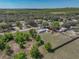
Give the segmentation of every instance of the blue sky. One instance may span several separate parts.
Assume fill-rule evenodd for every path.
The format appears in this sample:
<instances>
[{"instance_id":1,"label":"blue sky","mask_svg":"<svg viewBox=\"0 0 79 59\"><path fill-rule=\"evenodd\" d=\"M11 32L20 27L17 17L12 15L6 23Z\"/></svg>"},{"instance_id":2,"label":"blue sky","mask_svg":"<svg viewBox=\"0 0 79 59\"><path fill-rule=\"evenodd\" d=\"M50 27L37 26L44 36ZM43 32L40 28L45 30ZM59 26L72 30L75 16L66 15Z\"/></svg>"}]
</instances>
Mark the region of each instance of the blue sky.
<instances>
[{"instance_id":1,"label":"blue sky","mask_svg":"<svg viewBox=\"0 0 79 59\"><path fill-rule=\"evenodd\" d=\"M0 0L0 8L57 8L70 7L79 7L79 0Z\"/></svg>"}]
</instances>

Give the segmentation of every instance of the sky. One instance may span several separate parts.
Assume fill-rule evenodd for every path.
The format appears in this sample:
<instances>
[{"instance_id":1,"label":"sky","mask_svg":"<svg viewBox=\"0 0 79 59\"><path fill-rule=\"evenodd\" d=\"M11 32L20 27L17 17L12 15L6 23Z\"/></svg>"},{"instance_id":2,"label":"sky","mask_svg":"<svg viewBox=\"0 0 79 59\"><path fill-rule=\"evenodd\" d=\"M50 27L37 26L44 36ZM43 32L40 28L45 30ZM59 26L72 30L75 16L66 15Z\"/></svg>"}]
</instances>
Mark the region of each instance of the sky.
<instances>
[{"instance_id":1,"label":"sky","mask_svg":"<svg viewBox=\"0 0 79 59\"><path fill-rule=\"evenodd\" d=\"M0 0L0 8L59 8L72 7L79 7L79 0Z\"/></svg>"}]
</instances>

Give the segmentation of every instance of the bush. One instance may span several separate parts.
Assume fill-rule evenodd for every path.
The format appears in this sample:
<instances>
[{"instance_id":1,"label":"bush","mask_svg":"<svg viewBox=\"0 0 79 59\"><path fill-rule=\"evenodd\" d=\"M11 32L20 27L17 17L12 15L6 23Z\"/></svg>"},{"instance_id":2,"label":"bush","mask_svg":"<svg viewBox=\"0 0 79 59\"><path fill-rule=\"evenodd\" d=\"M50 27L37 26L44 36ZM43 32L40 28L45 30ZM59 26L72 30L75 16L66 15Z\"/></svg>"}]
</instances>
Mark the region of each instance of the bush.
<instances>
[{"instance_id":1,"label":"bush","mask_svg":"<svg viewBox=\"0 0 79 59\"><path fill-rule=\"evenodd\" d=\"M4 50L6 45L6 43L4 39L4 36L0 36L0 50Z\"/></svg>"},{"instance_id":2,"label":"bush","mask_svg":"<svg viewBox=\"0 0 79 59\"><path fill-rule=\"evenodd\" d=\"M39 34L38 36L37 34L36 39L38 46L42 45L43 43L44 45L44 42L41 38Z\"/></svg>"},{"instance_id":3,"label":"bush","mask_svg":"<svg viewBox=\"0 0 79 59\"><path fill-rule=\"evenodd\" d=\"M51 51L51 44L50 43L46 43L45 45L45 49L48 51Z\"/></svg>"},{"instance_id":4,"label":"bush","mask_svg":"<svg viewBox=\"0 0 79 59\"><path fill-rule=\"evenodd\" d=\"M59 29L60 25L59 26L59 21L53 21L52 24L52 28L55 30Z\"/></svg>"},{"instance_id":5,"label":"bush","mask_svg":"<svg viewBox=\"0 0 79 59\"><path fill-rule=\"evenodd\" d=\"M7 42L13 40L14 38L12 34L13 33L5 33L4 35L5 39Z\"/></svg>"},{"instance_id":6,"label":"bush","mask_svg":"<svg viewBox=\"0 0 79 59\"><path fill-rule=\"evenodd\" d=\"M1 39L0 40L0 50L4 50L6 45L4 41Z\"/></svg>"},{"instance_id":7,"label":"bush","mask_svg":"<svg viewBox=\"0 0 79 59\"><path fill-rule=\"evenodd\" d=\"M7 42L7 38L6 40L4 35L1 35L0 38L1 41L6 42Z\"/></svg>"},{"instance_id":8,"label":"bush","mask_svg":"<svg viewBox=\"0 0 79 59\"><path fill-rule=\"evenodd\" d=\"M29 37L30 37L28 33L26 32L24 32L23 35L24 39L28 41L29 41Z\"/></svg>"},{"instance_id":9,"label":"bush","mask_svg":"<svg viewBox=\"0 0 79 59\"><path fill-rule=\"evenodd\" d=\"M34 45L31 49L30 53L32 58L39 59L40 57L40 53L38 49L39 48L35 46Z\"/></svg>"},{"instance_id":10,"label":"bush","mask_svg":"<svg viewBox=\"0 0 79 59\"><path fill-rule=\"evenodd\" d=\"M15 55L14 58L15 59L27 59L26 56L26 54L22 51L21 51Z\"/></svg>"},{"instance_id":11,"label":"bush","mask_svg":"<svg viewBox=\"0 0 79 59\"><path fill-rule=\"evenodd\" d=\"M22 32L16 32L15 41L19 44L21 48L25 48L24 47L23 45L27 42L25 41L29 40L29 35L25 32L26 33Z\"/></svg>"},{"instance_id":12,"label":"bush","mask_svg":"<svg viewBox=\"0 0 79 59\"><path fill-rule=\"evenodd\" d=\"M42 40L38 41L37 40L37 45L40 46L44 44L44 41Z\"/></svg>"},{"instance_id":13,"label":"bush","mask_svg":"<svg viewBox=\"0 0 79 59\"><path fill-rule=\"evenodd\" d=\"M35 38L36 38L37 34L36 30L35 29L31 29L29 32L32 37Z\"/></svg>"},{"instance_id":14,"label":"bush","mask_svg":"<svg viewBox=\"0 0 79 59\"><path fill-rule=\"evenodd\" d=\"M16 24L16 26L20 28L21 29L22 29L22 25L20 21L17 21Z\"/></svg>"},{"instance_id":15,"label":"bush","mask_svg":"<svg viewBox=\"0 0 79 59\"><path fill-rule=\"evenodd\" d=\"M36 41L40 41L41 40L41 36L39 35L37 35L35 39Z\"/></svg>"}]
</instances>

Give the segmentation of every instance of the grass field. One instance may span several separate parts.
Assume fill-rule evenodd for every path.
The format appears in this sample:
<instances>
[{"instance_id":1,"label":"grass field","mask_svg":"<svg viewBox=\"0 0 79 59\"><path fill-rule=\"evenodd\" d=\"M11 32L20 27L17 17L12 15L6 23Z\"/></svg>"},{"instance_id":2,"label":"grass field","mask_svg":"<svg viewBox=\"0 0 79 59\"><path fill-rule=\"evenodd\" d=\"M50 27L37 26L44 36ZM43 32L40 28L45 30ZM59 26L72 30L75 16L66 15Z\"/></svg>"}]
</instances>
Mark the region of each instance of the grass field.
<instances>
[{"instance_id":1,"label":"grass field","mask_svg":"<svg viewBox=\"0 0 79 59\"><path fill-rule=\"evenodd\" d=\"M30 14L34 14L32 13L37 14L64 14L62 13L66 14L75 13L79 13L79 8L57 8L53 9L0 9L0 13L3 14L19 14L17 13L25 14L23 13Z\"/></svg>"},{"instance_id":2,"label":"grass field","mask_svg":"<svg viewBox=\"0 0 79 59\"><path fill-rule=\"evenodd\" d=\"M58 49L54 52L52 53L45 52L44 49L42 53L44 54L44 58L42 59L79 59L79 39L77 40L76 40ZM47 33L43 33L45 34L41 34L41 35L45 42L49 41L52 45L52 49L53 48L62 44L70 40L71 38L59 33L55 34Z\"/></svg>"}]
</instances>

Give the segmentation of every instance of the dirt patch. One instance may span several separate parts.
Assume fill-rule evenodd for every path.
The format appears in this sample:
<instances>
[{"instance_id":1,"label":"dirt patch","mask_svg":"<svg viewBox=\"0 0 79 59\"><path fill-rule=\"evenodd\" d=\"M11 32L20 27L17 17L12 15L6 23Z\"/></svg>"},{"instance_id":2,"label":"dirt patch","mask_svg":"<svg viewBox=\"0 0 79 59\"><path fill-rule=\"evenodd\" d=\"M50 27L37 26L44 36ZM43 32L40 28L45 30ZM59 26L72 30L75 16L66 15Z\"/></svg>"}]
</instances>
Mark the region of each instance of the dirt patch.
<instances>
[{"instance_id":1,"label":"dirt patch","mask_svg":"<svg viewBox=\"0 0 79 59\"><path fill-rule=\"evenodd\" d=\"M20 51L20 48L18 44L14 41L10 41L9 44L11 48L12 51L13 49L14 54L15 54Z\"/></svg>"}]
</instances>

